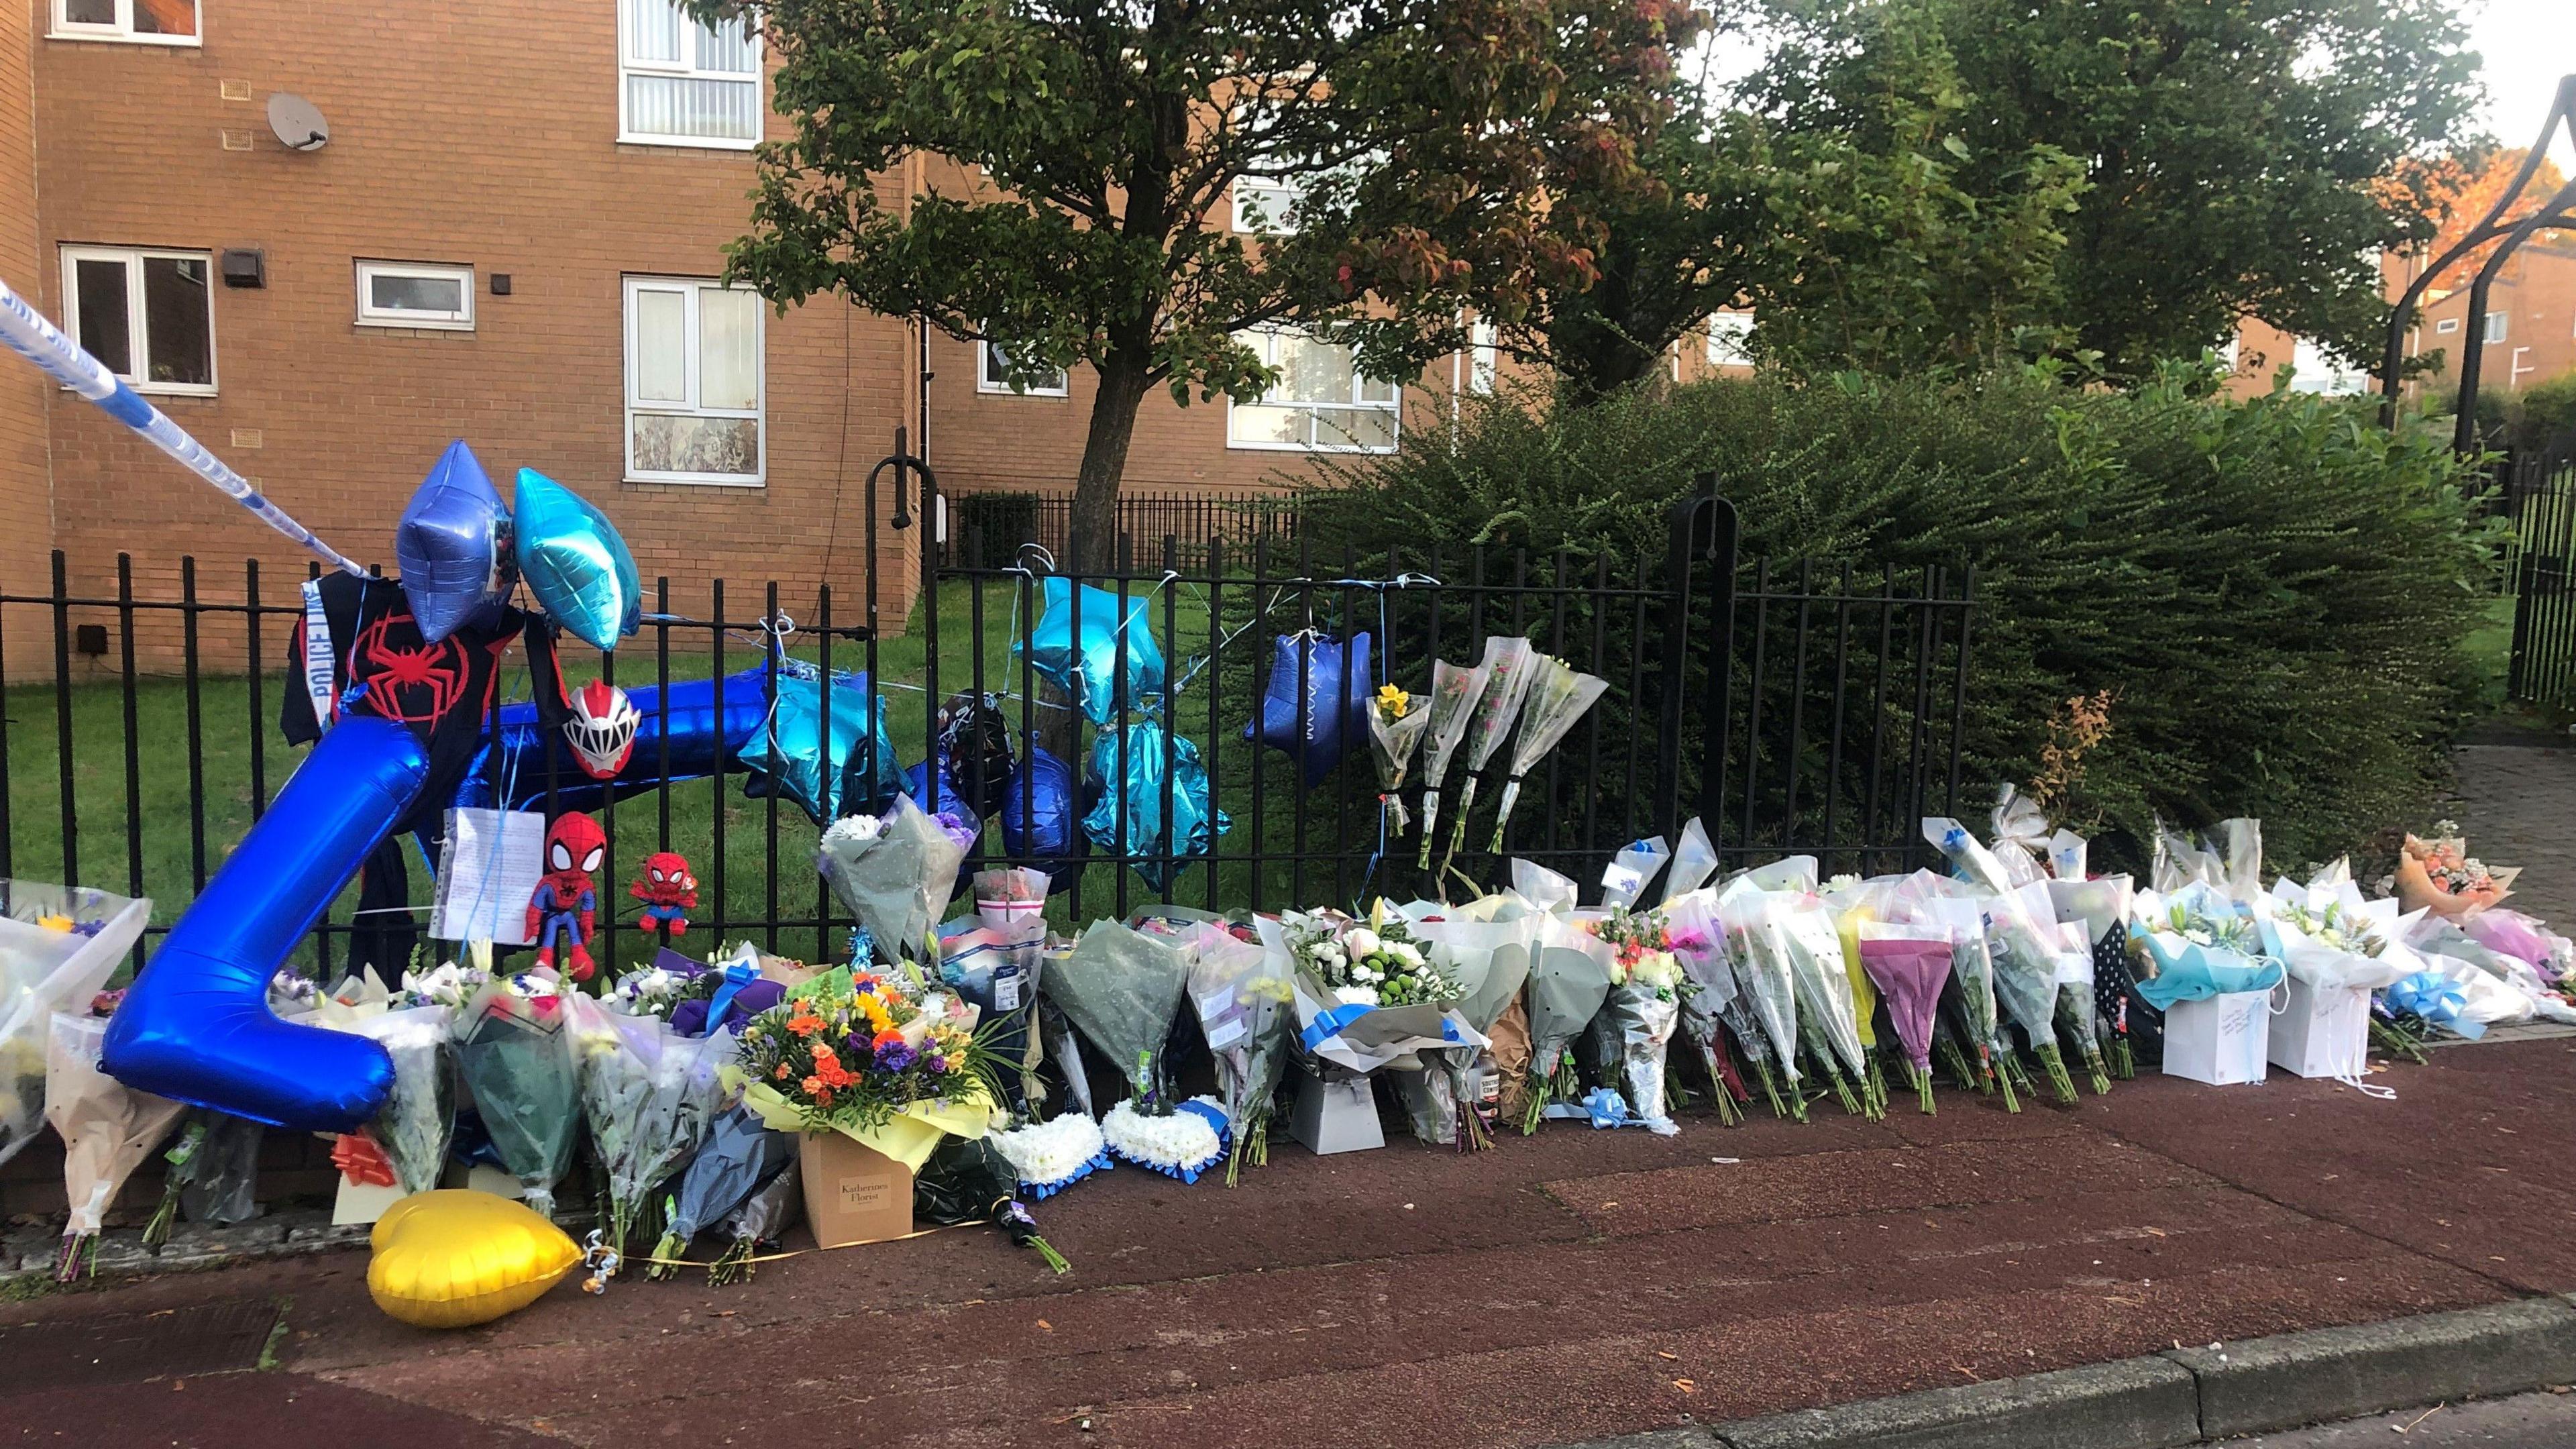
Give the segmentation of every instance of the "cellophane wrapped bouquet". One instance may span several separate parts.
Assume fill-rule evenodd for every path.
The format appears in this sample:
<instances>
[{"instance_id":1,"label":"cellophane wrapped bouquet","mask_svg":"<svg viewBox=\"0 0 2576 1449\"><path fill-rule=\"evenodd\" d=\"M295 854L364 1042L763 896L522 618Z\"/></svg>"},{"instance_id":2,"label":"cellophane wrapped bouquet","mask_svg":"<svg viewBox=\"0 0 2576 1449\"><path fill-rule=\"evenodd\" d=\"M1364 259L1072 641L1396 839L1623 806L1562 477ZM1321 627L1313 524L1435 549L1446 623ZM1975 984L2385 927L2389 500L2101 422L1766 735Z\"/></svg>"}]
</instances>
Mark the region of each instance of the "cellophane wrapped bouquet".
<instances>
[{"instance_id":1,"label":"cellophane wrapped bouquet","mask_svg":"<svg viewBox=\"0 0 2576 1449\"><path fill-rule=\"evenodd\" d=\"M721 1069L731 1061L735 1045L731 1032L720 1030L701 1038L682 1037L659 1014L618 1012L601 999L579 994L566 998L573 1023L583 1109L607 1182L609 1199L604 1224L610 1249L623 1255L628 1235L648 1212L654 1192L697 1153L729 1095L720 1079Z\"/></svg>"},{"instance_id":2,"label":"cellophane wrapped bouquet","mask_svg":"<svg viewBox=\"0 0 2576 1449\"><path fill-rule=\"evenodd\" d=\"M1451 908L1420 900L1404 908L1403 915L1441 973L1460 992L1453 1010L1470 1029L1487 1039L1483 1045L1448 1047L1426 1057L1426 1076L1440 1079L1421 1084L1425 1112L1447 1103L1455 1115L1454 1144L1468 1151L1489 1147L1500 1109L1503 1087L1492 1041L1505 1015L1520 1001L1545 915L1515 893L1504 892Z\"/></svg>"},{"instance_id":3,"label":"cellophane wrapped bouquet","mask_svg":"<svg viewBox=\"0 0 2576 1449\"><path fill-rule=\"evenodd\" d=\"M1714 1088L1721 1122L1728 1126L1741 1124L1741 1104L1751 1099L1735 1060L1742 1049L1728 1045L1729 1022L1739 1009L1741 992L1726 947L1713 889L1693 887L1667 897L1663 905L1668 945L1680 964L1684 978L1678 1032L1699 1055ZM1776 1105L1776 1086L1769 1090Z\"/></svg>"},{"instance_id":4,"label":"cellophane wrapped bouquet","mask_svg":"<svg viewBox=\"0 0 2576 1449\"><path fill-rule=\"evenodd\" d=\"M2133 936L2154 970L2139 981L2140 996L2162 1011L2177 1002L2272 989L2284 976L2282 964L2266 956L2263 935L2254 916L2214 885L2194 881L2165 896L2151 890L2138 893L2132 912Z\"/></svg>"},{"instance_id":5,"label":"cellophane wrapped bouquet","mask_svg":"<svg viewBox=\"0 0 2576 1449\"><path fill-rule=\"evenodd\" d=\"M8 907L0 916L0 1163L6 1162L38 1135L45 1120L50 1024L54 1012L78 1012L100 991L148 922L151 903L84 889L0 879L0 897Z\"/></svg>"},{"instance_id":6,"label":"cellophane wrapped bouquet","mask_svg":"<svg viewBox=\"0 0 2576 1449\"><path fill-rule=\"evenodd\" d=\"M1798 1063L1800 1028L1795 986L1785 951L1774 945L1768 923L1767 893L1750 874L1736 877L1718 892L1716 909L1730 971L1738 986L1737 998L1721 1011L1751 1065L1776 1115L1806 1121L1805 1095Z\"/></svg>"},{"instance_id":7,"label":"cellophane wrapped bouquet","mask_svg":"<svg viewBox=\"0 0 2576 1449\"><path fill-rule=\"evenodd\" d=\"M775 1128L810 1132L839 1131L900 1160L925 1153L941 1132L980 1136L999 1094L995 1062L977 1031L975 1009L945 991L923 989L901 972L859 971L844 967L825 972L795 988L779 1005L753 1018L744 1028L735 1056L747 1103ZM914 1142L891 1141L905 1117L916 1118L927 1131L903 1133Z\"/></svg>"},{"instance_id":8,"label":"cellophane wrapped bouquet","mask_svg":"<svg viewBox=\"0 0 2576 1449\"><path fill-rule=\"evenodd\" d=\"M1380 789L1379 797L1389 838L1401 838L1408 824L1408 814L1401 795L1416 750L1434 720L1428 697L1410 694L1394 683L1380 687L1369 707L1370 748Z\"/></svg>"},{"instance_id":9,"label":"cellophane wrapped bouquet","mask_svg":"<svg viewBox=\"0 0 2576 1449\"><path fill-rule=\"evenodd\" d=\"M2455 920L2502 902L2510 893L2518 868L2494 868L2468 852L2468 845L2455 822L2437 821L2433 838L2428 840L2409 834L2404 838L2395 873L2389 884L2406 910L2425 910L2438 917Z\"/></svg>"},{"instance_id":10,"label":"cellophane wrapped bouquet","mask_svg":"<svg viewBox=\"0 0 2576 1449\"><path fill-rule=\"evenodd\" d=\"M1221 925L1201 925L1189 968L1189 992L1214 1064L1220 1102L1233 1128L1225 1181L1235 1186L1244 1163L1264 1164L1275 1095L1292 1048L1295 1023L1290 979L1266 969L1269 957L1257 941L1243 941Z\"/></svg>"},{"instance_id":11,"label":"cellophane wrapped bouquet","mask_svg":"<svg viewBox=\"0 0 2576 1449\"><path fill-rule=\"evenodd\" d=\"M1981 903L1996 994L2010 1020L2021 1027L2061 1104L2072 1105L2077 1096L2058 1035L2061 1023L2068 1028L2096 1093L2108 1092L2110 1077L2096 1034L2091 981L2062 981L2059 967L2064 945L2044 880L2013 886L2002 864L1955 819L1927 816L1922 823L1924 837L1947 857L1964 880L1988 893Z\"/></svg>"},{"instance_id":12,"label":"cellophane wrapped bouquet","mask_svg":"<svg viewBox=\"0 0 2576 1449\"><path fill-rule=\"evenodd\" d=\"M1552 912L1540 931L1525 992L1531 1047L1524 1133L1534 1132L1550 1106L1580 1101L1584 1093L1571 1049L1608 998L1616 971L1614 947L1598 937L1575 926L1568 916Z\"/></svg>"},{"instance_id":13,"label":"cellophane wrapped bouquet","mask_svg":"<svg viewBox=\"0 0 2576 1449\"><path fill-rule=\"evenodd\" d=\"M556 973L542 969L487 979L468 997L453 1026L458 1072L504 1165L520 1182L525 1202L541 1215L553 1215L555 1187L571 1161L581 1122L579 1067L573 1052L567 1007Z\"/></svg>"},{"instance_id":14,"label":"cellophane wrapped bouquet","mask_svg":"<svg viewBox=\"0 0 2576 1449\"><path fill-rule=\"evenodd\" d=\"M1666 1053L1679 1018L1683 982L1680 964L1671 947L1664 918L1657 912L1615 908L1599 919L1583 922L1588 931L1611 948L1611 985L1596 1020L1604 1034L1604 1068L1613 1066L1631 1114L1659 1136L1677 1135L1679 1129L1666 1109Z\"/></svg>"},{"instance_id":15,"label":"cellophane wrapped bouquet","mask_svg":"<svg viewBox=\"0 0 2576 1449\"><path fill-rule=\"evenodd\" d=\"M385 1048L393 1066L393 1082L384 1104L367 1130L393 1168L399 1184L407 1194L437 1188L446 1162L454 1127L456 1090L452 1052L458 1006L434 1003L399 1007L357 1020L344 1028L374 1039Z\"/></svg>"},{"instance_id":16,"label":"cellophane wrapped bouquet","mask_svg":"<svg viewBox=\"0 0 2576 1449\"><path fill-rule=\"evenodd\" d=\"M676 1274L694 1237L740 1209L764 1184L792 1167L798 1157L795 1136L768 1127L754 1111L737 1105L719 1114L702 1146L688 1162L667 1202L664 1232L653 1253L649 1276L665 1279Z\"/></svg>"},{"instance_id":17,"label":"cellophane wrapped bouquet","mask_svg":"<svg viewBox=\"0 0 2576 1449\"><path fill-rule=\"evenodd\" d=\"M44 1115L65 1144L64 1179L70 1210L57 1265L57 1280L74 1281L86 1271L105 1215L128 1178L169 1134L184 1110L182 1104L128 1088L104 1072L100 1064L107 1029L121 992L99 992L86 1012L54 1012L49 1018Z\"/></svg>"}]
</instances>

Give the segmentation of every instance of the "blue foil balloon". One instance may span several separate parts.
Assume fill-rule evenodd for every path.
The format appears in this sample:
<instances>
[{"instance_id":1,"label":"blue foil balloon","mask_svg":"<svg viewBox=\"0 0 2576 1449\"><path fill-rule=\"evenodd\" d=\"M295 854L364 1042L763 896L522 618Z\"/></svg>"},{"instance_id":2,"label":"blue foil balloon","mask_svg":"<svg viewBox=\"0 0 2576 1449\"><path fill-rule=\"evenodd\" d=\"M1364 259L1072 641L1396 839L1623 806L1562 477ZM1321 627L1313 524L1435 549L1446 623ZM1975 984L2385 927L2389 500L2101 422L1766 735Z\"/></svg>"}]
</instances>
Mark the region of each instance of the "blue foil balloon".
<instances>
[{"instance_id":1,"label":"blue foil balloon","mask_svg":"<svg viewBox=\"0 0 2576 1449\"><path fill-rule=\"evenodd\" d=\"M623 767L609 782L596 781L581 768L568 741L541 726L533 701L502 706L496 742L488 738L451 802L458 807L490 807L494 802L491 754L498 749L499 794L508 809L545 808L549 793L549 734L554 740L551 762L554 808L593 812L609 801L743 765L745 754L759 739L770 709L765 665L723 677L720 709L716 679L683 680L670 685L667 726L661 687L646 684L628 691L640 718L635 745Z\"/></svg>"},{"instance_id":2,"label":"blue foil balloon","mask_svg":"<svg viewBox=\"0 0 2576 1449\"><path fill-rule=\"evenodd\" d=\"M1061 576L1044 579L1044 610L1029 641L1014 641L1015 656L1024 650L1034 671L1064 691L1096 726L1114 723L1122 702L1132 708L1148 697L1161 695L1165 686L1165 661L1150 628L1148 598L1131 595L1122 612L1117 596L1087 584L1078 590ZM1125 679L1119 680L1119 634L1126 636ZM1074 600L1080 604L1079 638L1075 630Z\"/></svg>"},{"instance_id":3,"label":"blue foil balloon","mask_svg":"<svg viewBox=\"0 0 2576 1449\"><path fill-rule=\"evenodd\" d=\"M627 545L603 512L562 485L528 468L518 473L514 530L519 567L541 608L555 623L597 648L607 650L640 627L642 594L638 571Z\"/></svg>"},{"instance_id":4,"label":"blue foil balloon","mask_svg":"<svg viewBox=\"0 0 2576 1449\"><path fill-rule=\"evenodd\" d=\"M1005 789L999 810L1004 848L1011 859L1035 865L1049 873L1051 895L1070 888L1084 868L1089 842L1080 829L1076 779L1070 764L1042 748L1033 747L1015 767Z\"/></svg>"},{"instance_id":5,"label":"blue foil balloon","mask_svg":"<svg viewBox=\"0 0 2576 1449\"><path fill-rule=\"evenodd\" d=\"M358 867L405 814L427 777L428 760L411 730L390 721L352 715L327 733L172 929L116 1011L105 1038L102 1067L128 1087L295 1131L350 1132L377 1115L393 1080L384 1047L363 1035L280 1021L266 1002L271 979Z\"/></svg>"},{"instance_id":6,"label":"blue foil balloon","mask_svg":"<svg viewBox=\"0 0 2576 1449\"><path fill-rule=\"evenodd\" d=\"M1299 760L1303 734L1303 778L1309 789L1317 785L1338 763L1352 740L1366 740L1371 699L1371 636L1365 631L1354 636L1346 653L1342 640L1309 632L1276 637L1272 668L1254 720L1246 724L1243 735ZM1304 701L1299 694L1301 656L1304 660Z\"/></svg>"},{"instance_id":7,"label":"blue foil balloon","mask_svg":"<svg viewBox=\"0 0 2576 1449\"><path fill-rule=\"evenodd\" d=\"M395 550L401 584L422 636L434 644L463 626L496 624L518 577L510 511L467 444L461 439L450 443L408 503L396 529Z\"/></svg>"},{"instance_id":8,"label":"blue foil balloon","mask_svg":"<svg viewBox=\"0 0 2576 1449\"><path fill-rule=\"evenodd\" d=\"M850 810L875 809L880 799L889 799L901 782L885 727L885 709L862 676L837 676L830 695L829 741L825 737L821 681L781 674L769 729L745 750L742 762L765 779L747 784L747 794L778 793L800 805L820 825ZM868 737L872 703L875 727L872 744L861 744Z\"/></svg>"},{"instance_id":9,"label":"blue foil balloon","mask_svg":"<svg viewBox=\"0 0 2576 1449\"><path fill-rule=\"evenodd\" d=\"M1171 861L1143 858L1132 863L1153 888L1162 889L1188 860L1209 854L1216 836L1230 829L1230 819L1212 807L1210 782L1194 742L1170 734L1158 719L1132 722L1123 733L1125 748L1122 774L1121 731L1105 731L1095 736L1089 770L1098 793L1083 821L1085 833L1097 845L1132 858L1164 854L1163 825L1167 741L1170 749Z\"/></svg>"}]
</instances>

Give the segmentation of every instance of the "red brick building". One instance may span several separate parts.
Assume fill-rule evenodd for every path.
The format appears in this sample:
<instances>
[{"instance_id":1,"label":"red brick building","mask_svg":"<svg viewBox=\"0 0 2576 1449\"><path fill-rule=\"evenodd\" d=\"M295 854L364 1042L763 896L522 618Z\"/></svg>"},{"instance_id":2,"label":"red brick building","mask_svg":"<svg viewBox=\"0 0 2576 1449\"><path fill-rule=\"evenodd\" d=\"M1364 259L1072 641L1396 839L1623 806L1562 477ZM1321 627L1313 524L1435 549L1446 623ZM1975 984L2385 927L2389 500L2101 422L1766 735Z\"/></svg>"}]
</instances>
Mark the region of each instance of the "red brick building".
<instances>
[{"instance_id":1,"label":"red brick building","mask_svg":"<svg viewBox=\"0 0 2576 1449\"><path fill-rule=\"evenodd\" d=\"M471 0L421 10L281 0L0 0L0 274L319 534L360 559L385 559L398 509L448 439L467 437L498 479L528 465L583 492L619 522L647 578L670 576L676 607L695 607L711 575L804 596L828 578L844 600L865 590L859 490L899 424L917 430L946 488L1070 487L1087 422L1090 382L1078 371L1059 388L1015 392L992 383L977 345L825 300L779 314L717 285L725 244L745 229L755 140L776 130L757 42L687 23L669 0L587 0L530 10ZM99 413L12 363L0 372L0 590L40 590L45 550L67 550L78 590L106 588L119 550L135 554L143 593L171 590L184 551L236 590L243 556L301 576L303 557ZM1309 350L1270 408L1146 401L1127 477L1131 488L1247 487L1299 476L1317 451L1376 448L1447 415L1448 367L1428 370L1422 388L1371 382ZM299 151L272 130L269 103L283 92L310 102L327 121L328 142ZM944 162L917 160L881 183L893 205L918 192Z\"/></svg>"}]
</instances>

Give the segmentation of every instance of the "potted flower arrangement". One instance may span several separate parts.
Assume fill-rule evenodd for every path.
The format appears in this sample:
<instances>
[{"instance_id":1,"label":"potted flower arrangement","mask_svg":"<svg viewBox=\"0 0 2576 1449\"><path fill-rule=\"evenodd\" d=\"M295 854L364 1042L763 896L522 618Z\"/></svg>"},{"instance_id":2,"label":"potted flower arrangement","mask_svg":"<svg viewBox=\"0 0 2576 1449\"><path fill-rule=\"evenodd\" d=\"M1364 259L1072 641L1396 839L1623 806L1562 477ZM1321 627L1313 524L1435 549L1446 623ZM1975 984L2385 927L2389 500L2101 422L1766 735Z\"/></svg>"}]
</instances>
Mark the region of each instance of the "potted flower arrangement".
<instances>
[{"instance_id":1,"label":"potted flower arrangement","mask_svg":"<svg viewBox=\"0 0 2576 1449\"><path fill-rule=\"evenodd\" d=\"M912 1177L945 1133L973 1139L985 1135L998 1094L989 1045L976 1033L976 1009L946 991L918 990L896 977L842 968L818 975L743 1027L735 1072L744 1084L744 1102L776 1130L800 1132L800 1169L808 1217L821 1247L835 1247L902 1236L911 1230Z\"/></svg>"}]
</instances>

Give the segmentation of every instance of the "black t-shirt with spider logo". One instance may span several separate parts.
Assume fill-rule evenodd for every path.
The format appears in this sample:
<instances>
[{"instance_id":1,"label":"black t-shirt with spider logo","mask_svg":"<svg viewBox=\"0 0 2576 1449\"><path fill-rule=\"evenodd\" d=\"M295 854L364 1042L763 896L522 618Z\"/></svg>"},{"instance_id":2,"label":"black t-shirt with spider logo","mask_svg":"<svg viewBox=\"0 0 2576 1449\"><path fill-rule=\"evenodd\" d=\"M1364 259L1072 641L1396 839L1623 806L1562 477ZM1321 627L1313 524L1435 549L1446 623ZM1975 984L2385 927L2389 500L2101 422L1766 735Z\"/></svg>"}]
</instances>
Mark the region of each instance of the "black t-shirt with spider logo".
<instances>
[{"instance_id":1,"label":"black t-shirt with spider logo","mask_svg":"<svg viewBox=\"0 0 2576 1449\"><path fill-rule=\"evenodd\" d=\"M312 743L323 734L313 690L324 689L330 719L364 714L404 723L420 738L430 764L427 784L398 830L439 831L445 810L476 754L491 712L501 664L513 642L526 642L540 722L557 728L568 713L551 628L540 616L514 608L505 610L499 623L489 628L463 626L435 644L423 638L398 582L333 572L313 582L331 649L327 688L318 667L308 676L307 619L299 616L289 646L290 671L281 712L281 728L290 743Z\"/></svg>"}]
</instances>

